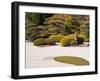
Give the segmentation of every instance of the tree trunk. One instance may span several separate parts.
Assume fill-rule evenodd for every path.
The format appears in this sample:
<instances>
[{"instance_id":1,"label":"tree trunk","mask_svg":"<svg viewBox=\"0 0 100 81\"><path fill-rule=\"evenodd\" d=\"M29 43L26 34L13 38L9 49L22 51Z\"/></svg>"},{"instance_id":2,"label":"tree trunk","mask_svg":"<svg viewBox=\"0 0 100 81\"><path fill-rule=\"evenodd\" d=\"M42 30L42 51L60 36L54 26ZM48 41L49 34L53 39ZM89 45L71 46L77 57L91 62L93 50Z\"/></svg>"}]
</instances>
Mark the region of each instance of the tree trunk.
<instances>
[{"instance_id":1,"label":"tree trunk","mask_svg":"<svg viewBox=\"0 0 100 81\"><path fill-rule=\"evenodd\" d=\"M74 33L74 39L77 46L77 32Z\"/></svg>"}]
</instances>

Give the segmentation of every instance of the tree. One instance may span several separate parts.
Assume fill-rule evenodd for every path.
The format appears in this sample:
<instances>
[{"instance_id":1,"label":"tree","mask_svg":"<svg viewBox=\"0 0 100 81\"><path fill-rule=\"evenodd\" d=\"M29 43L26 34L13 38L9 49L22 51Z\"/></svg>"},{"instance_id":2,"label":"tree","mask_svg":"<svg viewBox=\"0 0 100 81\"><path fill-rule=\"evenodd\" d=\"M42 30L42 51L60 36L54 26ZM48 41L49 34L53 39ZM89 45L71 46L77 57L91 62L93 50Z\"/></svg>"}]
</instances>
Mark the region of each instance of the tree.
<instances>
[{"instance_id":1,"label":"tree","mask_svg":"<svg viewBox=\"0 0 100 81\"><path fill-rule=\"evenodd\" d=\"M48 27L48 30L51 35L60 34L65 34L65 26L64 21L65 23L65 17L68 15L60 14L53 14L51 17L47 18L46 17L45 23Z\"/></svg>"},{"instance_id":2,"label":"tree","mask_svg":"<svg viewBox=\"0 0 100 81\"><path fill-rule=\"evenodd\" d=\"M62 34L63 35L75 34L79 35L77 34L82 34L86 36L88 39L89 37L89 16L87 15L77 15L73 14L75 15L71 14L54 14L38 13L34 13L26 12L25 17L25 25L26 33L25 31L26 36L26 40L34 41L35 39L40 38L49 38L49 36L54 35ZM78 37L75 37L75 41L76 39Z\"/></svg>"},{"instance_id":3,"label":"tree","mask_svg":"<svg viewBox=\"0 0 100 81\"><path fill-rule=\"evenodd\" d=\"M46 37L47 35L47 33L45 33L46 26L44 24L45 18L47 18L47 17L51 16L51 14L37 13L26 12L25 17L25 25L26 33L25 31L26 36L26 40L28 40L32 41L37 38L43 36L41 37Z\"/></svg>"}]
</instances>

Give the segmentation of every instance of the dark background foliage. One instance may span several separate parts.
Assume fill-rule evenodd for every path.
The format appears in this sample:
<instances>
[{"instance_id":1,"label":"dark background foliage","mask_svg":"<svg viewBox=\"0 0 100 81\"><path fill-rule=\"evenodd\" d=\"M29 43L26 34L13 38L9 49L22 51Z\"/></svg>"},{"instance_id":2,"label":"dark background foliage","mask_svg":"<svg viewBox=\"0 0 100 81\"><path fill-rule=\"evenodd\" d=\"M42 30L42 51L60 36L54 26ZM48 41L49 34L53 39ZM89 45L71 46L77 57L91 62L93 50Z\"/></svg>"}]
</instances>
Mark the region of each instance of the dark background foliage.
<instances>
[{"instance_id":1,"label":"dark background foliage","mask_svg":"<svg viewBox=\"0 0 100 81\"><path fill-rule=\"evenodd\" d=\"M69 14L52 14L44 13L40 13L26 12L25 15L25 30L26 30L25 32L26 40L33 41L38 38L50 38L48 37L52 35L56 35L60 34L65 36L71 34L75 33L76 31L80 36L80 34L86 36L87 39L89 39L89 16L87 15L77 15L73 14L75 15Z\"/></svg>"}]
</instances>

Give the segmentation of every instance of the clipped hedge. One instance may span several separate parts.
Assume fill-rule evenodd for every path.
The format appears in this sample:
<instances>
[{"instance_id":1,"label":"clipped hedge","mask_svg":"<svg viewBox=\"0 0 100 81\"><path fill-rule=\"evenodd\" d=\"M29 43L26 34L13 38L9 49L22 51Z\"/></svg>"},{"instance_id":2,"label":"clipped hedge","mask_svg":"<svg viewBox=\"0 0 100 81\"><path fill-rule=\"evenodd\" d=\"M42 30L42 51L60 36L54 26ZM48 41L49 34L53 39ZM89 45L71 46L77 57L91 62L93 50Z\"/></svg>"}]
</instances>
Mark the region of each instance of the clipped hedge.
<instances>
[{"instance_id":1,"label":"clipped hedge","mask_svg":"<svg viewBox=\"0 0 100 81\"><path fill-rule=\"evenodd\" d=\"M83 44L84 40L84 38L78 37L77 40L77 44Z\"/></svg>"},{"instance_id":2,"label":"clipped hedge","mask_svg":"<svg viewBox=\"0 0 100 81\"><path fill-rule=\"evenodd\" d=\"M74 40L70 40L69 44L72 45L70 46L76 45L76 41Z\"/></svg>"},{"instance_id":3,"label":"clipped hedge","mask_svg":"<svg viewBox=\"0 0 100 81\"><path fill-rule=\"evenodd\" d=\"M83 38L84 40L84 42L89 42L89 37L84 36L86 35L81 34L77 36L80 38Z\"/></svg>"},{"instance_id":4,"label":"clipped hedge","mask_svg":"<svg viewBox=\"0 0 100 81\"><path fill-rule=\"evenodd\" d=\"M45 44L48 45L55 45L57 43L52 39L48 38L46 39L45 40Z\"/></svg>"},{"instance_id":5,"label":"clipped hedge","mask_svg":"<svg viewBox=\"0 0 100 81\"><path fill-rule=\"evenodd\" d=\"M89 42L89 38L87 38L83 41L85 42Z\"/></svg>"},{"instance_id":6,"label":"clipped hedge","mask_svg":"<svg viewBox=\"0 0 100 81\"><path fill-rule=\"evenodd\" d=\"M83 44L83 43L86 39L87 37L85 35L81 34L79 36L78 34L77 40L77 44Z\"/></svg>"},{"instance_id":7,"label":"clipped hedge","mask_svg":"<svg viewBox=\"0 0 100 81\"><path fill-rule=\"evenodd\" d=\"M56 42L60 42L62 38L63 40L64 36L59 34L58 35L54 35L50 36L50 40L51 39Z\"/></svg>"},{"instance_id":8,"label":"clipped hedge","mask_svg":"<svg viewBox=\"0 0 100 81\"><path fill-rule=\"evenodd\" d=\"M71 33L71 35L68 35L64 37L61 41L61 46L65 47L66 46L75 45L76 41L75 42L74 37Z\"/></svg>"},{"instance_id":9,"label":"clipped hedge","mask_svg":"<svg viewBox=\"0 0 100 81\"><path fill-rule=\"evenodd\" d=\"M34 41L34 45L36 46L45 45L45 39L43 38L39 38L35 40Z\"/></svg>"},{"instance_id":10,"label":"clipped hedge","mask_svg":"<svg viewBox=\"0 0 100 81\"><path fill-rule=\"evenodd\" d=\"M39 38L35 40L34 43L35 46L48 45L55 45L56 43L53 39L47 38Z\"/></svg>"}]
</instances>

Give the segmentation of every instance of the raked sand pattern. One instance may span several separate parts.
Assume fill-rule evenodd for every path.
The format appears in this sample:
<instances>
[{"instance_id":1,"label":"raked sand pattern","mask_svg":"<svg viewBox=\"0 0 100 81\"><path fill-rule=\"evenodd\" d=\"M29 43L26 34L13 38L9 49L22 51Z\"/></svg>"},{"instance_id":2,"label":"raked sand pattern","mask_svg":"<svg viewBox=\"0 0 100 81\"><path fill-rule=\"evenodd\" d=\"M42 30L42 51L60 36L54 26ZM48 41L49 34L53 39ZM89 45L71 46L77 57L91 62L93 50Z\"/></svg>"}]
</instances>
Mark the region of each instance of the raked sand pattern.
<instances>
[{"instance_id":1,"label":"raked sand pattern","mask_svg":"<svg viewBox=\"0 0 100 81\"><path fill-rule=\"evenodd\" d=\"M90 55L89 51L89 47L62 47L59 45L50 46L42 47L38 47L33 45L33 43L26 42L26 68L35 68L50 67L64 67L68 66L66 67L70 66L74 66L76 65L62 63L58 62L57 62L52 58L59 56L75 56L83 58L87 60L88 62L89 60L89 53Z\"/></svg>"}]
</instances>

